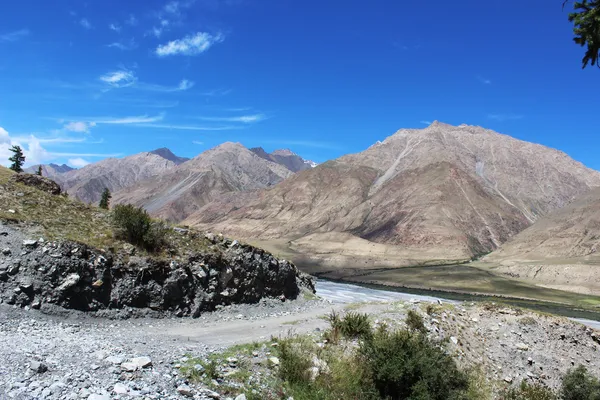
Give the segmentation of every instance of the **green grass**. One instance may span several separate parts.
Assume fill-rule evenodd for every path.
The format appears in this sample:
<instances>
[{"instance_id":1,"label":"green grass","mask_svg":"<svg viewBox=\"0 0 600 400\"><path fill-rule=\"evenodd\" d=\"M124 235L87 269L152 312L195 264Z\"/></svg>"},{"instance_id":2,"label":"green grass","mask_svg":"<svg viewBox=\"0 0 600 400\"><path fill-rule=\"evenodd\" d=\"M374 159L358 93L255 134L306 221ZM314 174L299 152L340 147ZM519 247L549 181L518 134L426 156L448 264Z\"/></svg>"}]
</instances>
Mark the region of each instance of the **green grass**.
<instances>
[{"instance_id":1,"label":"green grass","mask_svg":"<svg viewBox=\"0 0 600 400\"><path fill-rule=\"evenodd\" d=\"M525 282L496 275L490 271L467 265L455 265L453 266L421 267L405 267L394 269L388 269L361 273L360 277L346 279L359 281L365 283L372 283L428 290L450 291L468 294L476 294L511 297L515 298L536 300L544 302L557 303L588 309L593 309L600 305L600 297L540 287Z\"/></svg>"}]
</instances>

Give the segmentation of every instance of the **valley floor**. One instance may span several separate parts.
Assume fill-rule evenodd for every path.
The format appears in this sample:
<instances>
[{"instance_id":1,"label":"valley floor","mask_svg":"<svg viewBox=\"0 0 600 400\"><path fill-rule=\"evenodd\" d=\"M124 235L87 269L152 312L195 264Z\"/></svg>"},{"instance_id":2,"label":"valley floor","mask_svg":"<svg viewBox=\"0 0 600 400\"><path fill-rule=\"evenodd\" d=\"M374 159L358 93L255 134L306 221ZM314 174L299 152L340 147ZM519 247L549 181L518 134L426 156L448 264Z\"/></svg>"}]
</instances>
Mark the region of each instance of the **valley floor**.
<instances>
[{"instance_id":1,"label":"valley floor","mask_svg":"<svg viewBox=\"0 0 600 400\"><path fill-rule=\"evenodd\" d=\"M481 368L493 383L501 386L516 383L523 379L541 381L550 386L556 386L560 378L570 367L583 364L595 375L600 375L600 365L597 361L600 334L584 325L564 319L490 304L457 302L444 302L441 306L434 298L371 289L321 281L316 288L321 300L300 299L292 302L266 301L256 305L243 305L227 307L196 319L183 318L110 320L90 317L78 312L66 312L62 315L49 316L36 311L0 305L0 343L5 343L0 348L0 398L29 399L78 399L99 400L117 398L168 399L191 398L202 399L235 397L245 390L244 382L228 383L240 367L228 362L222 367L225 372L219 383L189 382L179 367L192 359L204 360L232 345L257 342L257 352L246 354L254 368L263 369L260 376L265 376L271 354L271 338L299 334L310 334L317 340L329 324L324 317L333 310L341 313L351 310L368 313L373 324L385 322L391 326L401 326L408 310L415 310L424 316L431 337L448 340L449 351L456 356L461 365ZM430 315L426 311L426 304L434 304L436 311ZM267 384L259 380L253 386Z\"/></svg>"}]
</instances>

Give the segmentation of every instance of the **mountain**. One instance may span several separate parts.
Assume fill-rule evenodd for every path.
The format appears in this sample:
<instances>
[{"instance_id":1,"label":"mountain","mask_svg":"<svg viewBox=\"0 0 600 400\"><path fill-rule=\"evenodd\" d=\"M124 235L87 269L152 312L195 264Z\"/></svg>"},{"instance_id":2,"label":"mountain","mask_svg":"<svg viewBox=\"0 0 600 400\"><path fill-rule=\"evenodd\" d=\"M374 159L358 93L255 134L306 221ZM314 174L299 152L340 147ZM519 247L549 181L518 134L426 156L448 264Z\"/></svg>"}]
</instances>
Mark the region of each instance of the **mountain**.
<instances>
[{"instance_id":1,"label":"mountain","mask_svg":"<svg viewBox=\"0 0 600 400\"><path fill-rule=\"evenodd\" d=\"M453 126L437 122L424 129L401 129L393 135L362 152L348 155L301 172L272 188L255 192L225 196L207 205L186 219L185 223L250 239L289 242L295 257L311 257L311 262L340 266L393 266L462 261L491 251L550 211L563 207L576 197L600 185L600 173L585 167L562 152L478 127L465 125Z\"/></svg>"},{"instance_id":2,"label":"mountain","mask_svg":"<svg viewBox=\"0 0 600 400\"><path fill-rule=\"evenodd\" d=\"M482 259L489 263L496 263L500 265L493 268L496 272L531 280L550 287L589 293L600 293L600 211L600 189L595 189L582 196L572 203L545 216L528 228L512 238L495 251Z\"/></svg>"},{"instance_id":3,"label":"mountain","mask_svg":"<svg viewBox=\"0 0 600 400\"><path fill-rule=\"evenodd\" d=\"M172 153L170 149L166 148L160 148L150 152L152 154L158 155L168 160L173 162L177 165L178 165L189 160L189 158L185 157L179 157Z\"/></svg>"},{"instance_id":4,"label":"mountain","mask_svg":"<svg viewBox=\"0 0 600 400\"><path fill-rule=\"evenodd\" d=\"M293 172L297 172L315 167L317 164L311 161L304 159L290 150L288 149L283 149L277 150L271 153L267 153L262 147L258 147L249 149L263 159L277 163L285 167Z\"/></svg>"},{"instance_id":5,"label":"mountain","mask_svg":"<svg viewBox=\"0 0 600 400\"><path fill-rule=\"evenodd\" d=\"M216 199L224 193L261 189L272 186L293 174L290 170L274 162L263 159L240 144L228 142L209 150L186 162L153 177L140 182L134 186L113 194L113 203L132 203L146 208L152 215L157 216L173 221L180 221L206 204Z\"/></svg>"},{"instance_id":6,"label":"mountain","mask_svg":"<svg viewBox=\"0 0 600 400\"><path fill-rule=\"evenodd\" d=\"M81 168L58 175L54 178L68 194L86 203L97 203L100 199L102 191L106 188L113 192L132 185L140 181L160 174L176 166L176 163L152 152L145 152L122 158L108 158Z\"/></svg>"},{"instance_id":7,"label":"mountain","mask_svg":"<svg viewBox=\"0 0 600 400\"><path fill-rule=\"evenodd\" d=\"M65 164L59 165L51 163L49 164L42 164L42 175L54 180L61 174L74 170L75 169ZM40 165L38 164L25 169L25 172L32 173L36 173Z\"/></svg>"}]
</instances>

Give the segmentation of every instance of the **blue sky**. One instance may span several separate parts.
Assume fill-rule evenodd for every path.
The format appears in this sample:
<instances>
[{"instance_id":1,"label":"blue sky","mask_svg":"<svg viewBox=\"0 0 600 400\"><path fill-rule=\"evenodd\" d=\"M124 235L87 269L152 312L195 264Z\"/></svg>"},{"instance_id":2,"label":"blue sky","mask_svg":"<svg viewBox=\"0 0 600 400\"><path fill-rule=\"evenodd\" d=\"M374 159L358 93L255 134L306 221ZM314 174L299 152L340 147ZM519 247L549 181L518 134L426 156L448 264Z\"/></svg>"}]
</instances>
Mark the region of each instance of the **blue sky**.
<instances>
[{"instance_id":1,"label":"blue sky","mask_svg":"<svg viewBox=\"0 0 600 400\"><path fill-rule=\"evenodd\" d=\"M600 71L594 67L581 70L582 48L572 43L572 30L561 0L505 0L414 1L294 0L101 0L2 1L0 18L0 157L4 161L9 143L25 146L30 162L68 162L76 167L109 156L121 156L166 146L179 155L191 157L224 141L238 141L249 147L262 146L268 150L285 147L318 162L363 149L404 127L425 127L430 120L477 125L559 149L592 168L600 169L598 116L600 84Z\"/></svg>"}]
</instances>

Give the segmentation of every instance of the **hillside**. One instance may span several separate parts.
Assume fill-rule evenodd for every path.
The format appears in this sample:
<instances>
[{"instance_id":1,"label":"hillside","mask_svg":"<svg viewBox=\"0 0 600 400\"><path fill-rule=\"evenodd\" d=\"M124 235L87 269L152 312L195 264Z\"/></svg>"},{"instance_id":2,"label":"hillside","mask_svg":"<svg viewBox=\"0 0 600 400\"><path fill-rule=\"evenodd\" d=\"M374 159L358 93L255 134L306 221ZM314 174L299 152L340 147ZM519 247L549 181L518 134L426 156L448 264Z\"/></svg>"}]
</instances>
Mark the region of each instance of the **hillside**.
<instances>
[{"instance_id":1,"label":"hillside","mask_svg":"<svg viewBox=\"0 0 600 400\"><path fill-rule=\"evenodd\" d=\"M500 267L494 268L497 272L526 279L551 287L573 290L587 293L600 292L600 189L594 189L572 203L545 216L530 227L509 240L483 260L490 263L500 263Z\"/></svg>"},{"instance_id":2,"label":"hillside","mask_svg":"<svg viewBox=\"0 0 600 400\"><path fill-rule=\"evenodd\" d=\"M51 163L49 164L41 164L42 170L42 175L54 180L60 180L60 175L75 169L65 164L59 165ZM32 173L37 173L40 164L25 168L25 172Z\"/></svg>"},{"instance_id":3,"label":"hillside","mask_svg":"<svg viewBox=\"0 0 600 400\"><path fill-rule=\"evenodd\" d=\"M113 203L129 203L142 206L153 215L172 221L180 221L206 204L218 198L224 193L261 189L275 185L293 174L293 172L279 164L263 159L240 144L228 142L202 153L189 161L140 182L136 185L113 194Z\"/></svg>"},{"instance_id":4,"label":"hillside","mask_svg":"<svg viewBox=\"0 0 600 400\"><path fill-rule=\"evenodd\" d=\"M253 193L225 196L207 205L187 219L185 223L263 241L266 245L291 241L288 251L298 259L309 257L307 264L320 263L342 267L394 266L427 263L445 263L466 260L493 250L549 212L564 206L580 195L600 185L600 173L587 168L559 151L536 144L526 142L479 127L463 125L455 126L436 122L424 129L403 129L360 153L348 155L299 173L273 188Z\"/></svg>"},{"instance_id":5,"label":"hillside","mask_svg":"<svg viewBox=\"0 0 600 400\"><path fill-rule=\"evenodd\" d=\"M142 180L161 174L177 165L174 160L164 157L165 153L157 154L153 152L144 152L122 158L108 158L81 168L64 173L54 177L64 190L71 196L87 203L97 203L103 190L107 188L112 192L132 185Z\"/></svg>"}]
</instances>

